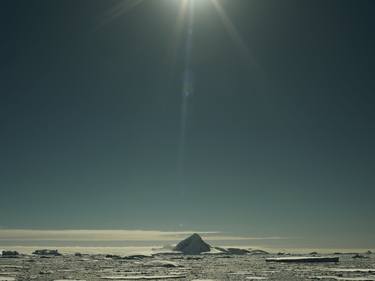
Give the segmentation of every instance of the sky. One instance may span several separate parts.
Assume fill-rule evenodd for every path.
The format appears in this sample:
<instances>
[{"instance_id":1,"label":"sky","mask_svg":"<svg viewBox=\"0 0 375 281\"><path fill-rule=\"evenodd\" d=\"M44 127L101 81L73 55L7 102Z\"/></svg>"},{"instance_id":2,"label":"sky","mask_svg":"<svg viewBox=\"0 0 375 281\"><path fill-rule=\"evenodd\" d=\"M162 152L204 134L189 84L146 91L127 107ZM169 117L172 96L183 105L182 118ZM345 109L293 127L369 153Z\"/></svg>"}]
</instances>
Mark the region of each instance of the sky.
<instances>
[{"instance_id":1,"label":"sky","mask_svg":"<svg viewBox=\"0 0 375 281\"><path fill-rule=\"evenodd\" d=\"M183 160L184 164L183 178L178 171L179 154L186 17L180 29L178 23L181 0L146 0L135 6L136 1L92 0L38 1L14 0L1 2L0 15L0 229L73 230L125 229L130 230L219 232L227 236L250 237L286 237L290 245L357 247L374 247L375 183L375 110L375 71L374 2L370 0L355 1L259 0L217 0L226 17L208 0L196 0L191 70L194 75L194 94L189 97Z\"/></svg>"}]
</instances>

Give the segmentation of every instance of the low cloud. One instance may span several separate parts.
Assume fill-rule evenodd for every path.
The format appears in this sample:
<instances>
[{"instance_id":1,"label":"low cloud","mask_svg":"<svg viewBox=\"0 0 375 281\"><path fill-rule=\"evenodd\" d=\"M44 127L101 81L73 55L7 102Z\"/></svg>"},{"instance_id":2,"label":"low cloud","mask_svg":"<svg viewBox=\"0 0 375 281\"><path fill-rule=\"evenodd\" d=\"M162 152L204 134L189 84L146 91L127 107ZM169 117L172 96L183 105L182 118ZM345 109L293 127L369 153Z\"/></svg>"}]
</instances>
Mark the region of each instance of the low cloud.
<instances>
[{"instance_id":1,"label":"low cloud","mask_svg":"<svg viewBox=\"0 0 375 281\"><path fill-rule=\"evenodd\" d=\"M215 231L209 232L189 230L183 231L169 231L147 230L42 230L20 229L0 229L0 240L37 241L45 240L46 241L178 241L193 233L198 233L208 240L215 241L221 241L228 240L232 241L257 240L272 240L285 239L281 237L257 237L231 236L226 235L223 233Z\"/></svg>"}]
</instances>

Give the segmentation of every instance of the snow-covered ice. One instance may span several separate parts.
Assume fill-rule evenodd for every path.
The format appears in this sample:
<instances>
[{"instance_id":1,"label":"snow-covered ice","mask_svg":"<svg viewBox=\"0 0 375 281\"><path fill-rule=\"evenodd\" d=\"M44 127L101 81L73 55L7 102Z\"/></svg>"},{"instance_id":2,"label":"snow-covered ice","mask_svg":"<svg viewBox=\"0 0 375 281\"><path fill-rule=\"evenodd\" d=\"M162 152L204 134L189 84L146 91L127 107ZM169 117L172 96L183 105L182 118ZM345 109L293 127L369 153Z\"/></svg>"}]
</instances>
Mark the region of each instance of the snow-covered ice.
<instances>
[{"instance_id":1,"label":"snow-covered ice","mask_svg":"<svg viewBox=\"0 0 375 281\"><path fill-rule=\"evenodd\" d=\"M170 279L177 279L184 278L187 276L185 275L136 275L134 276L107 276L101 277L102 279L111 280L151 280Z\"/></svg>"}]
</instances>

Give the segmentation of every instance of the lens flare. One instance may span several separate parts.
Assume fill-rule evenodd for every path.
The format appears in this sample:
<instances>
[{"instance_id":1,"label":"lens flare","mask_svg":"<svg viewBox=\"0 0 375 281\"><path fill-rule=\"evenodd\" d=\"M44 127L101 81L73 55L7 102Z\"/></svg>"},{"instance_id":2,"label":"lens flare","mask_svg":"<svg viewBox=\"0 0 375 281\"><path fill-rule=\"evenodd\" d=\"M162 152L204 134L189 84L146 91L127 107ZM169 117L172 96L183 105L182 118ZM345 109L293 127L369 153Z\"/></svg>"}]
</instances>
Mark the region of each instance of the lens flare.
<instances>
[{"instance_id":1,"label":"lens flare","mask_svg":"<svg viewBox=\"0 0 375 281\"><path fill-rule=\"evenodd\" d=\"M194 76L192 66L193 37L194 33L194 0L187 1L183 4L188 4L187 10L188 14L188 20L186 30L186 35L184 49L185 47L184 58L184 71L182 81L181 111L180 138L179 144L178 171L180 182L180 193L183 195L185 192L184 186L185 160L185 152L186 140L187 124L188 114L189 98L193 95L194 91Z\"/></svg>"},{"instance_id":2,"label":"lens flare","mask_svg":"<svg viewBox=\"0 0 375 281\"><path fill-rule=\"evenodd\" d=\"M189 103L195 91L195 80L194 71L192 63L195 14L195 0L180 0L179 5L173 38L173 42L171 52L173 63L178 61L177 55L179 54L178 49L178 45L183 41L183 69L180 75L182 84L181 89L180 128L178 154L178 173L180 184L180 190L183 195L185 191L185 166L187 134L187 127L189 111ZM233 23L222 6L219 0L210 0L213 6L222 22L224 27L241 54L246 58L249 64L256 66L255 62L248 47ZM144 0L123 0L109 10L104 19L102 25L106 24L134 9L142 3L148 3ZM172 67L171 75L176 72Z\"/></svg>"},{"instance_id":3,"label":"lens flare","mask_svg":"<svg viewBox=\"0 0 375 281\"><path fill-rule=\"evenodd\" d=\"M129 12L141 4L145 2L145 0L122 0L116 5L115 5L106 12L103 19L98 28L103 26L109 23L119 17Z\"/></svg>"},{"instance_id":4,"label":"lens flare","mask_svg":"<svg viewBox=\"0 0 375 281\"><path fill-rule=\"evenodd\" d=\"M247 58L251 58L251 54L250 50L242 38L240 34L231 20L222 6L219 2L218 0L211 0L211 2L216 10L225 28L233 41L240 51L242 55L246 57Z\"/></svg>"}]
</instances>

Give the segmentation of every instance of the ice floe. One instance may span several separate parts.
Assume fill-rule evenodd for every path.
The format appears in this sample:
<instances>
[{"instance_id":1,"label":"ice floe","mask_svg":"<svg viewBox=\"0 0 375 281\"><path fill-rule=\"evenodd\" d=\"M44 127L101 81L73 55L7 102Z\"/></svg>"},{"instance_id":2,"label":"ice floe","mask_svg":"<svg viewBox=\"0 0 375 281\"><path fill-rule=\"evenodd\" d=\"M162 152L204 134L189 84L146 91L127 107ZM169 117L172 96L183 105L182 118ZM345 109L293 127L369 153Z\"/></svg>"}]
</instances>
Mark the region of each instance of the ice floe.
<instances>
[{"instance_id":1,"label":"ice floe","mask_svg":"<svg viewBox=\"0 0 375 281\"><path fill-rule=\"evenodd\" d=\"M180 267L180 265L178 263L166 260L153 260L144 264L145 266L162 267Z\"/></svg>"},{"instance_id":2,"label":"ice floe","mask_svg":"<svg viewBox=\"0 0 375 281\"><path fill-rule=\"evenodd\" d=\"M195 279L193 280L190 281L218 281L220 280L212 279Z\"/></svg>"},{"instance_id":3,"label":"ice floe","mask_svg":"<svg viewBox=\"0 0 375 281\"><path fill-rule=\"evenodd\" d=\"M323 270L335 272L341 272L358 273L375 273L375 269L365 268L324 268Z\"/></svg>"},{"instance_id":4,"label":"ice floe","mask_svg":"<svg viewBox=\"0 0 375 281\"><path fill-rule=\"evenodd\" d=\"M310 278L310 279L317 280L330 280L347 281L375 281L375 277L348 277L330 276L315 276Z\"/></svg>"},{"instance_id":5,"label":"ice floe","mask_svg":"<svg viewBox=\"0 0 375 281\"><path fill-rule=\"evenodd\" d=\"M17 269L15 268L21 269L25 267L18 265L12 265L2 264L1 266L0 264L0 268L8 268Z\"/></svg>"},{"instance_id":6,"label":"ice floe","mask_svg":"<svg viewBox=\"0 0 375 281\"><path fill-rule=\"evenodd\" d=\"M185 275L136 275L132 276L102 276L101 279L110 280L150 280L169 279L175 279L184 278L187 276Z\"/></svg>"},{"instance_id":7,"label":"ice floe","mask_svg":"<svg viewBox=\"0 0 375 281\"><path fill-rule=\"evenodd\" d=\"M289 257L269 258L266 259L267 262L293 262L298 263L296 262L303 263L322 262L337 262L339 261L339 257L326 257L308 256L289 256Z\"/></svg>"},{"instance_id":8,"label":"ice floe","mask_svg":"<svg viewBox=\"0 0 375 281\"><path fill-rule=\"evenodd\" d=\"M14 281L17 280L13 277L8 277L0 276L0 281Z\"/></svg>"}]
</instances>

